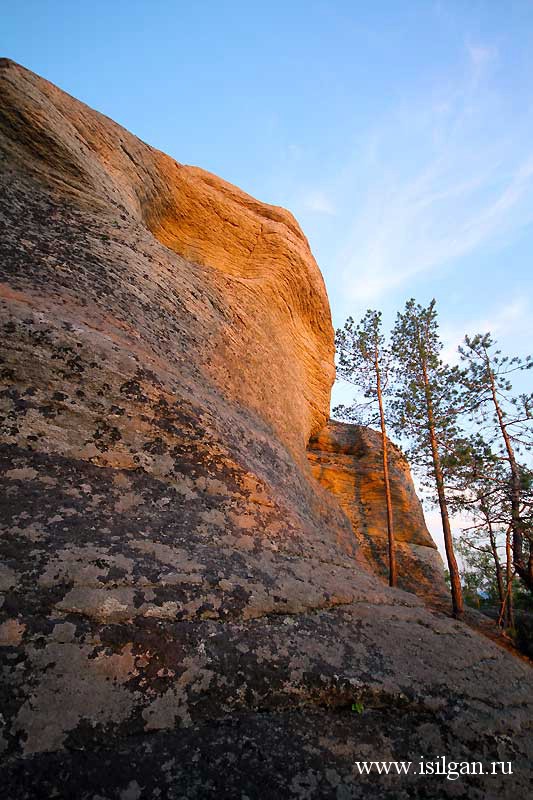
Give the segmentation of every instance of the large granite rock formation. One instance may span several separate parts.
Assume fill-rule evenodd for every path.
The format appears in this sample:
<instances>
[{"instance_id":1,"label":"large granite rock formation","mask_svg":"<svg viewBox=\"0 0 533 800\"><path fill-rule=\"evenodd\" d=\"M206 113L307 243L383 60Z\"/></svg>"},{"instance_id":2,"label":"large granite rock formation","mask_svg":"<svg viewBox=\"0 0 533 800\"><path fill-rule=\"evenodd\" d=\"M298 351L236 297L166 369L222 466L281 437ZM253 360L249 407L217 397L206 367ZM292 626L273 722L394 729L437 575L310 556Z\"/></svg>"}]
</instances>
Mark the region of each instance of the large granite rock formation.
<instances>
[{"instance_id":1,"label":"large granite rock formation","mask_svg":"<svg viewBox=\"0 0 533 800\"><path fill-rule=\"evenodd\" d=\"M376 431L360 426L330 420L324 428L312 437L308 446L308 456L313 473L319 482L335 495L350 521L355 534L368 563L375 573L387 580L389 571L386 503L383 476L381 435ZM449 596L444 579L444 565L426 525L421 505L416 495L408 464L402 453L390 442L389 453L390 486L392 500L399 587L422 596L440 605Z\"/></svg>"},{"instance_id":2,"label":"large granite rock formation","mask_svg":"<svg viewBox=\"0 0 533 800\"><path fill-rule=\"evenodd\" d=\"M325 289L306 241L290 213L260 203L204 171L181 166L25 69L5 60L0 62L2 390L1 398L3 503L0 508L3 798L81 798L446 797L507 797L527 790L533 747L531 669L460 623L429 610L414 594L387 588L368 568L351 526L334 497L313 478L306 457L306 443L325 423L333 371L333 339ZM360 776L353 762L370 759L435 759L440 756L462 760L512 760L514 775L460 778Z\"/></svg>"}]
</instances>

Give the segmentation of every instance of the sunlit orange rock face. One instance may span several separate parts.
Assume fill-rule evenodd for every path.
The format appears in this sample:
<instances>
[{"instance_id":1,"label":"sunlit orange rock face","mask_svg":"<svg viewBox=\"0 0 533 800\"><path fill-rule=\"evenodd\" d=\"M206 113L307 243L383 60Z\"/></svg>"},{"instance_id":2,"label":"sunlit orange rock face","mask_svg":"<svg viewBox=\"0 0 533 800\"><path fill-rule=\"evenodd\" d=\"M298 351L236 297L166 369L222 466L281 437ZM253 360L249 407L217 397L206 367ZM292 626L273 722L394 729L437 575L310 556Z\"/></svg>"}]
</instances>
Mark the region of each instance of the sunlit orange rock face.
<instances>
[{"instance_id":1,"label":"sunlit orange rock face","mask_svg":"<svg viewBox=\"0 0 533 800\"><path fill-rule=\"evenodd\" d=\"M362 555L367 544L355 531L335 496L314 478L305 453L308 440L326 424L333 373L333 334L323 281L301 230L288 212L261 203L203 170L182 166L24 68L5 60L0 61L0 321L3 347L0 368L0 474L4 496L0 508L0 593L2 798L21 800L46 797L87 798L382 797L381 786L361 782L353 773L354 760L418 758L430 742L440 756L452 740L470 760L505 756L502 741L512 741L515 778L491 776L491 791L526 790L524 765L533 755L527 729L532 713L528 668L464 626L434 612L412 593L387 588ZM430 779L423 796L448 797L448 784Z\"/></svg>"},{"instance_id":2,"label":"sunlit orange rock face","mask_svg":"<svg viewBox=\"0 0 533 800\"><path fill-rule=\"evenodd\" d=\"M369 428L330 420L327 425L311 438L308 448L308 456L314 476L326 488L335 495L350 521L355 534L368 563L377 574L388 580L388 535L380 434ZM440 600L446 595L443 563L425 523L422 507L416 494L407 461L398 449L390 443L389 455L390 483L398 569L398 586L412 592Z\"/></svg>"},{"instance_id":3,"label":"sunlit orange rock face","mask_svg":"<svg viewBox=\"0 0 533 800\"><path fill-rule=\"evenodd\" d=\"M126 282L137 303L161 302L161 314L181 303L205 341L194 342L194 330L189 333L189 347L203 352L194 361L205 383L211 383L237 403L260 414L298 456L310 435L321 427L328 415L330 390L334 377L333 359L334 345L329 306L323 280L306 240L293 216L286 210L261 203L225 181L198 168L185 166L147 145L105 117L90 110L54 86L23 71L3 65L3 89L5 146L13 163L24 164L29 177L47 182L55 198L64 197L113 228L112 234L101 229L102 246L113 257L123 247L136 252L138 262L148 258L148 268L141 272L139 263L132 263ZM142 242L126 242L133 225L138 225L151 245L162 244L157 253L175 252L179 257L169 264L155 253L141 252ZM136 318L133 332L106 309L108 323L145 346L146 342ZM95 312L87 297L88 313ZM195 296L196 283L203 296ZM149 327L149 317L139 322Z\"/></svg>"}]
</instances>

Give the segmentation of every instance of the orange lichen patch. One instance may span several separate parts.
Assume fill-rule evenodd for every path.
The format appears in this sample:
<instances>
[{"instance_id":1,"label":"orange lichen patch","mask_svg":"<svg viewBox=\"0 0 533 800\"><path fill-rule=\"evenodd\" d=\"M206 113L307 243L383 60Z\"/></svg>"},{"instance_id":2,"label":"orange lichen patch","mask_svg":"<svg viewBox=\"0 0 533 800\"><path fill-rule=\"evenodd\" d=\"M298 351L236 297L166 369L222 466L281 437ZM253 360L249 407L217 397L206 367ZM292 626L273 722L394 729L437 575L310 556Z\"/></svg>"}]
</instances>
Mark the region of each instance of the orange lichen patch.
<instances>
[{"instance_id":1,"label":"orange lichen patch","mask_svg":"<svg viewBox=\"0 0 533 800\"><path fill-rule=\"evenodd\" d=\"M8 619L0 625L0 646L18 646L22 641L23 635L27 626L16 619Z\"/></svg>"}]
</instances>

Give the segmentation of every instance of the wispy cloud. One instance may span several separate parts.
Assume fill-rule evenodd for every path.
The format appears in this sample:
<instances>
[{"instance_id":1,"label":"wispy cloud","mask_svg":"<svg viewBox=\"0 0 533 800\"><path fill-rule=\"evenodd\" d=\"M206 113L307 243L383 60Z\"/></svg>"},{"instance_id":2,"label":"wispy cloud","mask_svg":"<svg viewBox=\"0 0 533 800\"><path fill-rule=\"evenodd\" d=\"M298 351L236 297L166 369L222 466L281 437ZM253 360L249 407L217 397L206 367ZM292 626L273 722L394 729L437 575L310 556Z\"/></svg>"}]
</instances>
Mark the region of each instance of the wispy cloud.
<instances>
[{"instance_id":1,"label":"wispy cloud","mask_svg":"<svg viewBox=\"0 0 533 800\"><path fill-rule=\"evenodd\" d=\"M443 360L451 364L459 363L459 356L457 350L458 345L463 341L465 334L472 335L489 332L497 339L503 339L511 334L516 341L522 334L529 334L531 323L531 309L529 300L523 296L505 302L495 309L488 315L470 319L457 326L443 325L440 332L444 347L442 354Z\"/></svg>"},{"instance_id":2,"label":"wispy cloud","mask_svg":"<svg viewBox=\"0 0 533 800\"><path fill-rule=\"evenodd\" d=\"M483 78L489 66L497 59L498 51L495 46L469 42L466 46L467 53L472 67L471 77L474 83Z\"/></svg>"},{"instance_id":3,"label":"wispy cloud","mask_svg":"<svg viewBox=\"0 0 533 800\"><path fill-rule=\"evenodd\" d=\"M367 172L359 183L372 188L363 195L352 197L354 213L347 226L349 234L341 255L346 290L361 301L374 300L388 291L401 287L415 277L439 270L476 250L499 243L533 220L533 147L526 133L533 114L527 107L520 115L506 119L511 112L491 77L499 58L497 49L489 45L467 43L462 73L444 88L435 88L404 103L374 132L366 149L369 161L348 168L349 178L342 176L339 185L350 180L357 184L357 170Z\"/></svg>"},{"instance_id":4,"label":"wispy cloud","mask_svg":"<svg viewBox=\"0 0 533 800\"><path fill-rule=\"evenodd\" d=\"M312 212L329 215L335 215L336 210L330 197L323 190L310 190L303 198L302 204L305 209Z\"/></svg>"}]
</instances>

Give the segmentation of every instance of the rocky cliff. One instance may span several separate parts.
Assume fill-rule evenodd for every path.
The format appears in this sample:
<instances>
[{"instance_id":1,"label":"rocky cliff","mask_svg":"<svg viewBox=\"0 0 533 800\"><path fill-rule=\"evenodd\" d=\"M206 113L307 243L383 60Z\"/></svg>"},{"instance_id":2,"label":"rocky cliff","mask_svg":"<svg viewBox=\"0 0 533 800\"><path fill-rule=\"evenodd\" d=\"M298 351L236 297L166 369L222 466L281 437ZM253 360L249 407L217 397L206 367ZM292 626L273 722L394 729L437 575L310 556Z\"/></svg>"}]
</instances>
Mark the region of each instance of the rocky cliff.
<instances>
[{"instance_id":1,"label":"rocky cliff","mask_svg":"<svg viewBox=\"0 0 533 800\"><path fill-rule=\"evenodd\" d=\"M370 568L384 579L388 579L388 542L386 504L383 477L381 437L379 433L364 427L330 420L323 429L311 437L308 447L308 456L314 477L337 497L351 524L358 542ZM449 595L444 580L444 566L426 525L421 505L416 495L408 463L399 450L391 443L389 449L390 486L392 500L399 587L423 596L430 602L442 603Z\"/></svg>"},{"instance_id":2,"label":"rocky cliff","mask_svg":"<svg viewBox=\"0 0 533 800\"><path fill-rule=\"evenodd\" d=\"M461 624L429 610L414 594L388 588L368 568L360 542L334 496L314 479L306 458L306 443L326 422L333 369L333 340L326 292L305 238L290 213L258 202L207 172L182 166L22 67L0 61L1 387L1 474L5 500L0 507L3 797L9 798L73 798L398 797L398 778L359 777L353 762L366 759L426 759L512 760L514 775L462 778L463 797L507 797L527 788L532 748L531 669ZM457 782L411 775L400 784L405 797L457 797Z\"/></svg>"}]
</instances>

